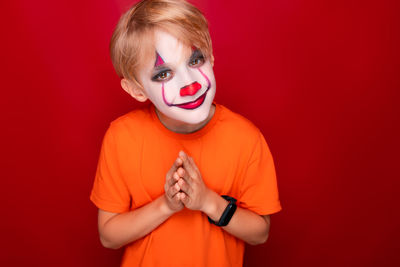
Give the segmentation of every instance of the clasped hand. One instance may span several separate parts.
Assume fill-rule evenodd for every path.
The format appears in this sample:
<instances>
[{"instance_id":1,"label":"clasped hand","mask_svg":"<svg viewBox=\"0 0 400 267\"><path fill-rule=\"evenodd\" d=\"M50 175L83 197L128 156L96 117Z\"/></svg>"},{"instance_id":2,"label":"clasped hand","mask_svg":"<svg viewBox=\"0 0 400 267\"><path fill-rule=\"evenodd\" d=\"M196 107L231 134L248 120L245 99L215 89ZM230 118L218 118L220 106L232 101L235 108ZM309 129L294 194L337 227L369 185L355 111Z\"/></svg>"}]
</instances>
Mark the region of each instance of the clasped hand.
<instances>
[{"instance_id":1,"label":"clasped hand","mask_svg":"<svg viewBox=\"0 0 400 267\"><path fill-rule=\"evenodd\" d=\"M170 209L176 212L184 208L184 206L192 210L198 210L203 211L204 209L205 201L210 190L204 183L200 172L193 159L181 150L178 157L171 168L168 172L166 178L166 182L164 187L168 205Z\"/></svg>"}]
</instances>

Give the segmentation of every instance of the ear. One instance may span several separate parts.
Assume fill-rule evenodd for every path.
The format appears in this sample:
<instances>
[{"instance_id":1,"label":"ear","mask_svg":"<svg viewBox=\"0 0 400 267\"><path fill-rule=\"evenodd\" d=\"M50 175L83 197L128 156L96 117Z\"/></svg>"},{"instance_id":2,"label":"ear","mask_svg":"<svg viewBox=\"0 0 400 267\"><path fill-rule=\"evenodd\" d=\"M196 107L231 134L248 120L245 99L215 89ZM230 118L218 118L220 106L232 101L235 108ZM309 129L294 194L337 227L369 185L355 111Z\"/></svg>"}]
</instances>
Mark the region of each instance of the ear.
<instances>
[{"instance_id":1,"label":"ear","mask_svg":"<svg viewBox=\"0 0 400 267\"><path fill-rule=\"evenodd\" d=\"M214 66L214 57L212 54L210 57L210 61L213 68Z\"/></svg>"},{"instance_id":2,"label":"ear","mask_svg":"<svg viewBox=\"0 0 400 267\"><path fill-rule=\"evenodd\" d=\"M148 98L143 89L138 83L124 78L122 79L121 80L121 87L130 95L138 101L141 102L145 102Z\"/></svg>"}]
</instances>

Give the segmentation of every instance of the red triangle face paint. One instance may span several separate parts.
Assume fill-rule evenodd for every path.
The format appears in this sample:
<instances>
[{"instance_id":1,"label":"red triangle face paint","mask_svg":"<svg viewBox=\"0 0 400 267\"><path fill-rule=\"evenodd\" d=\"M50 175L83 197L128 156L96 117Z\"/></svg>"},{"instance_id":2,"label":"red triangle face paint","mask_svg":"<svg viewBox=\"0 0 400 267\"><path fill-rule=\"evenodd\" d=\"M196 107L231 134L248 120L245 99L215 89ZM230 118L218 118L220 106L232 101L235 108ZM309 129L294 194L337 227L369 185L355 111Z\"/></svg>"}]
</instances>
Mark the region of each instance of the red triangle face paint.
<instances>
[{"instance_id":1,"label":"red triangle face paint","mask_svg":"<svg viewBox=\"0 0 400 267\"><path fill-rule=\"evenodd\" d=\"M164 61L158 53L159 52L156 52L156 56L155 67L156 67L165 63Z\"/></svg>"}]
</instances>

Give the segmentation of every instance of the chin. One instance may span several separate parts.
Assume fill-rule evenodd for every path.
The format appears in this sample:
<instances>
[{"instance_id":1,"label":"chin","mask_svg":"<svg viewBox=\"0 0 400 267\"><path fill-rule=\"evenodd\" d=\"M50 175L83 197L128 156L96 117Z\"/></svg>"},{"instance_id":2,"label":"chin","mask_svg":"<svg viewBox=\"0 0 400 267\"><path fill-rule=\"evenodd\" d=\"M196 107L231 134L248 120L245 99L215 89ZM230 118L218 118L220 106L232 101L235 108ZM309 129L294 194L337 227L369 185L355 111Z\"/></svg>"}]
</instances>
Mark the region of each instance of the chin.
<instances>
[{"instance_id":1,"label":"chin","mask_svg":"<svg viewBox=\"0 0 400 267\"><path fill-rule=\"evenodd\" d=\"M190 124L198 124L206 120L208 116L208 114L203 115L205 116L196 116L185 118L185 120L183 122Z\"/></svg>"},{"instance_id":2,"label":"chin","mask_svg":"<svg viewBox=\"0 0 400 267\"><path fill-rule=\"evenodd\" d=\"M201 108L192 110L188 110L184 117L180 119L182 122L190 124L198 124L206 120L209 115L211 108L211 104L207 104L209 105L202 106Z\"/></svg>"}]
</instances>

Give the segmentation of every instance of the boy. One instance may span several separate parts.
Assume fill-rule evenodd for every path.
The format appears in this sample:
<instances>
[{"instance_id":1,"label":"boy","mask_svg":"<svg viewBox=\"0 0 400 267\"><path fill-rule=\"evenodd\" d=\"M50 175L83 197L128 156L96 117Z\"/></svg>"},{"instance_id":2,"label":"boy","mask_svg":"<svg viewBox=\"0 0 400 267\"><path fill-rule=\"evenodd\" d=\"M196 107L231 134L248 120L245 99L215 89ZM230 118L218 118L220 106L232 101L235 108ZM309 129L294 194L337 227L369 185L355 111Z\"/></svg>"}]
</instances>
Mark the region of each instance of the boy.
<instances>
[{"instance_id":1,"label":"boy","mask_svg":"<svg viewBox=\"0 0 400 267\"><path fill-rule=\"evenodd\" d=\"M273 160L263 136L252 123L222 106L213 102L216 86L213 71L213 59L211 41L206 20L198 9L185 1L173 0L144 0L134 6L122 16L114 32L110 46L111 56L115 69L120 76L122 88L138 101L150 100L151 105L131 112L112 122L104 138L91 199L99 209L98 223L101 242L105 247L116 248L126 246L122 266L243 266L244 243L257 244L265 242L268 236L270 221L269 215L281 209L277 190Z\"/></svg>"}]
</instances>

